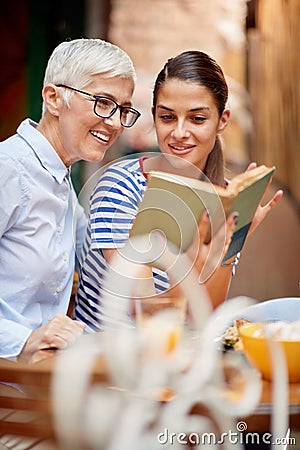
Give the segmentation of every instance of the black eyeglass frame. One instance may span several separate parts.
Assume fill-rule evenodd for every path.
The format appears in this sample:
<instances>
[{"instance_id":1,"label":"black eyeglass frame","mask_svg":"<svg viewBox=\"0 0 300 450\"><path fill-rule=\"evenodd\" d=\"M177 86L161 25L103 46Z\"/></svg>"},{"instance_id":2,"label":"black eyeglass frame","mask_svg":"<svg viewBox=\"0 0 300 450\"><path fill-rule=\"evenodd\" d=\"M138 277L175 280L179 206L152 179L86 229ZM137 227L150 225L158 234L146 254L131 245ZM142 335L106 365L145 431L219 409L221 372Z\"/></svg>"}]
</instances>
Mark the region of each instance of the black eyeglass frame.
<instances>
[{"instance_id":1,"label":"black eyeglass frame","mask_svg":"<svg viewBox=\"0 0 300 450\"><path fill-rule=\"evenodd\" d=\"M131 107L119 105L116 101L108 97L104 96L99 96L91 94L85 91L80 90L76 88L63 84L58 84L54 85L57 87L61 87L72 90L79 93L86 95L93 98L95 100L93 109L96 116L103 118L110 118L119 108L120 112L120 122L123 127L128 128L132 127L136 122L141 115L141 113L135 109ZM109 114L104 116L97 113L96 110L97 102L101 99L105 99L110 101L115 104L115 106ZM135 115L135 119L131 125L124 125L122 122L122 113L125 109L131 112Z\"/></svg>"}]
</instances>

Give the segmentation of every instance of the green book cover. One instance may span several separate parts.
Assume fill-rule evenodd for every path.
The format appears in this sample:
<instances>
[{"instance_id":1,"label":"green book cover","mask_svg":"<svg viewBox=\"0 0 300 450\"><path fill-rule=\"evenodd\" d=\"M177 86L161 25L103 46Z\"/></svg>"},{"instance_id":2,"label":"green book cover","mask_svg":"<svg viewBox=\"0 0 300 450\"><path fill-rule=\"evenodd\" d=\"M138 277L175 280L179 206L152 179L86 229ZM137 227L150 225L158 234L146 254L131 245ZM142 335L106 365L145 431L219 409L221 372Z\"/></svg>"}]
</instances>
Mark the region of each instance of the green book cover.
<instances>
[{"instance_id":1,"label":"green book cover","mask_svg":"<svg viewBox=\"0 0 300 450\"><path fill-rule=\"evenodd\" d=\"M228 259L242 249L246 237L254 215L271 177L276 167L261 166L238 175L232 179L227 188L223 188L204 181L157 171L149 172L147 187L129 236L148 234L157 229L164 234L167 240L173 242L180 252L184 252L191 245L200 217L206 208L209 212L211 223L211 229L207 237L206 242L210 241L210 236L214 234L232 211L239 211L239 220L229 248L224 260Z\"/></svg>"}]
</instances>

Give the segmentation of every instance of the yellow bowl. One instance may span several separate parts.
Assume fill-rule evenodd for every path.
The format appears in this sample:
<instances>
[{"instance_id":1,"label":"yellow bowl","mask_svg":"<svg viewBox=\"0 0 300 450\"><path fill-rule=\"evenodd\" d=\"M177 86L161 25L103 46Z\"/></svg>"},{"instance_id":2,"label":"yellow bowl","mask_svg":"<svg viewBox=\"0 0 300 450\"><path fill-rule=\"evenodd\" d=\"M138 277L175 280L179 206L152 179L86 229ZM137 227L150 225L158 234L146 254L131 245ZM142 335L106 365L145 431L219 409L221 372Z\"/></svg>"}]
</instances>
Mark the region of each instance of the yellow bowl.
<instances>
[{"instance_id":1,"label":"yellow bowl","mask_svg":"<svg viewBox=\"0 0 300 450\"><path fill-rule=\"evenodd\" d=\"M265 324L263 323L253 323L244 325L238 330L241 337L245 354L249 362L260 371L264 379L268 380L272 380L272 365L268 342L266 338L263 335L257 336ZM289 382L300 382L300 341L281 341L275 340L281 343L286 361L288 372Z\"/></svg>"}]
</instances>

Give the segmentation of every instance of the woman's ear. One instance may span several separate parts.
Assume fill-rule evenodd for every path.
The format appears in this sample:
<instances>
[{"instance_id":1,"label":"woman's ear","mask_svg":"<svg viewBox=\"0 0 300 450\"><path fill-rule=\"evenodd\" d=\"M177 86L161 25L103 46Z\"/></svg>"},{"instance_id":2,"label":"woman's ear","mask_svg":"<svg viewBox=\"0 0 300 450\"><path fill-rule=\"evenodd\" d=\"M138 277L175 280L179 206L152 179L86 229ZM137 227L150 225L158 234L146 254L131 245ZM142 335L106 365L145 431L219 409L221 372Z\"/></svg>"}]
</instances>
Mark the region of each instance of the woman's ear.
<instances>
[{"instance_id":1,"label":"woman's ear","mask_svg":"<svg viewBox=\"0 0 300 450\"><path fill-rule=\"evenodd\" d=\"M230 111L229 109L225 109L222 114L221 118L220 118L217 130L217 134L222 133L226 127L229 121L230 117Z\"/></svg>"},{"instance_id":2,"label":"woman's ear","mask_svg":"<svg viewBox=\"0 0 300 450\"><path fill-rule=\"evenodd\" d=\"M50 83L43 87L42 94L43 100L48 112L54 116L58 116L62 102L61 96L58 89L54 84Z\"/></svg>"}]
</instances>

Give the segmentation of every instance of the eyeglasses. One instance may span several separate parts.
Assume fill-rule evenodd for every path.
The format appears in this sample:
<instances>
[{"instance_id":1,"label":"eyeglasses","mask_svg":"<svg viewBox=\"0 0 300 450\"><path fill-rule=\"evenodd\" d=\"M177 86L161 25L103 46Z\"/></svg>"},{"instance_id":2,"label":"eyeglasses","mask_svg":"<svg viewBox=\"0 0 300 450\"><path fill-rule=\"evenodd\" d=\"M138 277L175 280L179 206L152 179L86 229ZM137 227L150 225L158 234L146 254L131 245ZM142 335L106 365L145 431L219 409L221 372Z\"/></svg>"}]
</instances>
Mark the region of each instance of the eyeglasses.
<instances>
[{"instance_id":1,"label":"eyeglasses","mask_svg":"<svg viewBox=\"0 0 300 450\"><path fill-rule=\"evenodd\" d=\"M60 87L72 90L90 97L94 99L94 113L99 117L104 118L108 118L112 116L119 108L120 112L120 121L122 126L128 128L133 126L137 120L142 114L133 108L119 105L117 102L112 99L102 96L93 95L84 91L62 84L58 84L55 86Z\"/></svg>"}]
</instances>

